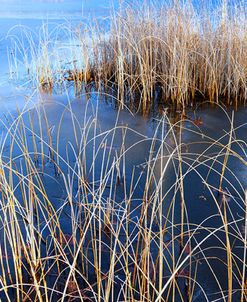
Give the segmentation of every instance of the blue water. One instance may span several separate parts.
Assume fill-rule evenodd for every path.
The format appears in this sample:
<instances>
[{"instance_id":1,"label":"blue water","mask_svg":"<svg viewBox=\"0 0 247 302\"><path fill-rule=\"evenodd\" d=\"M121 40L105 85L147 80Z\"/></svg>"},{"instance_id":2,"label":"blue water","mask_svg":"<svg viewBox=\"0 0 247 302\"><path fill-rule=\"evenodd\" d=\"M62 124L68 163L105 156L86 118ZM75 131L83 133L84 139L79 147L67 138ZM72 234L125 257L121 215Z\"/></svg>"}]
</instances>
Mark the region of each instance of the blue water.
<instances>
[{"instance_id":1,"label":"blue water","mask_svg":"<svg viewBox=\"0 0 247 302\"><path fill-rule=\"evenodd\" d=\"M49 24L50 30L61 24L77 24L80 22L86 22L90 19L96 18L99 20L109 17L112 7L117 8L118 4L117 0L90 1L88 0L27 0L0 0L0 60L1 64L0 85L0 118L4 112L14 110L17 106L21 107L26 104L22 94L24 82L20 82L17 84L12 81L13 76L9 61L9 55L15 51L13 40L19 39L24 39L23 30L24 28L37 34L44 23ZM16 63L21 74L16 75L18 79L22 78L22 72L21 63L22 59L20 54L17 54L17 59ZM24 42L24 46L28 50L29 46ZM35 42L35 34L33 36Z\"/></svg>"},{"instance_id":2,"label":"blue water","mask_svg":"<svg viewBox=\"0 0 247 302\"><path fill-rule=\"evenodd\" d=\"M91 0L36 0L38 1L32 0L29 1L25 0L11 0L9 1L1 0L0 14L1 20L2 18L35 19L41 19L45 18L54 19L66 18L70 19L81 18L86 18L90 15L99 17L100 16L105 16L109 15L110 10L113 6L116 8L118 4L118 0L89 1Z\"/></svg>"}]
</instances>

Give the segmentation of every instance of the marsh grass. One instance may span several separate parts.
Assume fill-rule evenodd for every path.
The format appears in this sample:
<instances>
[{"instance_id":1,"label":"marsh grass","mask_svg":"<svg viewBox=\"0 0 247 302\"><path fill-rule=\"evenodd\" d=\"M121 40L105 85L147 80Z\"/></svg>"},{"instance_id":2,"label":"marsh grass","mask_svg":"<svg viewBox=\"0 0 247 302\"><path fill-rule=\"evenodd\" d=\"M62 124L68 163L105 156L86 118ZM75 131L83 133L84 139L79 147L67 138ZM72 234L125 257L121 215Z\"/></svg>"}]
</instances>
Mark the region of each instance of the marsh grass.
<instances>
[{"instance_id":1,"label":"marsh grass","mask_svg":"<svg viewBox=\"0 0 247 302\"><path fill-rule=\"evenodd\" d=\"M1 243L0 248L1 284L0 291L1 299L8 301L91 301L193 301L210 301L220 299L224 301L246 300L246 198L241 183L228 166L229 158L234 158L246 166L245 144L235 136L234 120L229 117L229 131L217 140L202 134L198 127L185 127L190 121L180 121L172 125L166 115L158 123L153 136L148 137L126 126L116 123L114 127L104 131L100 130L97 109L94 116L86 116L81 124L73 110L73 102L62 107L56 129L52 131L48 112L44 103L33 109L25 109L12 121L2 122L8 132L1 145L0 175L1 187ZM194 173L201 184L201 193L213 209L200 223L191 222L188 208L193 201L187 199L188 189L185 182ZM128 170L131 155L143 142L146 146L148 156L145 162L133 166L133 171ZM187 131L197 134L199 143L205 147L198 153L193 152L193 142L189 144L183 141L183 133ZM201 276L205 269L211 274L217 293L209 291ZM64 127L71 127L70 139L65 145L62 140ZM129 144L127 138L132 135L137 135L136 142ZM70 117L70 124L63 125L65 116ZM216 177L213 183L208 175ZM234 146L242 147L237 153ZM222 274L216 272L220 266ZM234 211L238 208L238 216Z\"/></svg>"},{"instance_id":2,"label":"marsh grass","mask_svg":"<svg viewBox=\"0 0 247 302\"><path fill-rule=\"evenodd\" d=\"M247 90L246 80L247 76L247 34L246 7L245 2L240 0L235 2L221 1L213 4L208 1L201 2L194 5L189 1L168 1L164 3L156 2L143 2L123 7L118 11L113 11L107 26L101 24L96 20L92 20L91 25L82 24L73 29L71 25L59 25L48 32L48 24L44 24L37 36L25 28L22 39L11 30L8 36L14 40L12 54L10 58L12 74L18 74L18 67L21 61L28 71L30 80L36 85L51 91L55 89L59 83L65 81L69 84L73 83L77 92L83 86L93 82L99 90L113 89L120 107L137 101L142 111L146 113L155 99L162 103L172 104L184 109L193 102L205 100L218 103L222 101L228 104L246 102Z\"/></svg>"},{"instance_id":3,"label":"marsh grass","mask_svg":"<svg viewBox=\"0 0 247 302\"><path fill-rule=\"evenodd\" d=\"M87 105L91 104L89 91L92 86L99 96L111 97L122 108L128 109L137 100L142 113L148 111L154 100L185 109L191 102L204 99L217 103L223 100L228 104L246 102L246 9L243 1L231 7L224 2L209 13L208 8L202 5L200 11L190 3L167 3L160 6L155 3L126 8L112 14L109 32L105 33L98 24L81 26L74 30L68 25L59 25L50 30L48 24L44 24L37 35L23 26L21 37L12 29L7 36L13 40L13 49L9 54L10 70L13 77L21 77L20 66L27 69L27 83L49 93L62 88L69 101L56 112L56 122L50 117L46 102L41 102L32 109L18 110L18 116L0 121L7 132L1 143L0 156L0 222L1 234L0 257L0 298L4 301L141 301L228 301L247 301L246 266L246 190L237 173L230 170L233 159L246 168L246 142L237 137L238 130L246 125L234 126L234 117L222 110L229 120L229 130L217 139L207 136L198 125L184 116L172 123L164 111L152 136L147 136L117 121L111 129L101 130L98 106L89 117L86 110L83 119L74 111L68 88L72 84L76 94L86 93ZM208 209L199 221L191 218L191 207L206 209L202 202L208 203ZM141 149L146 150L144 162L132 163L133 154ZM195 135L198 140L188 143L183 139L186 132ZM198 197L190 195L191 185L198 185ZM133 143L128 140L133 136L137 138ZM67 43L61 45L61 35ZM66 129L71 130L66 140Z\"/></svg>"}]
</instances>

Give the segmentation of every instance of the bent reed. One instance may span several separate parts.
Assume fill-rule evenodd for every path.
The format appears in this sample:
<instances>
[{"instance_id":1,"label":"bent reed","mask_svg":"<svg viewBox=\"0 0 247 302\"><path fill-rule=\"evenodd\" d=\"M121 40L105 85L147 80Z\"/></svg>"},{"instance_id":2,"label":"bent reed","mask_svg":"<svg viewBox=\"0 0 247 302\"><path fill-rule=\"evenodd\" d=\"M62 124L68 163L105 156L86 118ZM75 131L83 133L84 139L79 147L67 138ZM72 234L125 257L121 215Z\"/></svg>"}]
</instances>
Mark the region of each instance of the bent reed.
<instances>
[{"instance_id":1,"label":"bent reed","mask_svg":"<svg viewBox=\"0 0 247 302\"><path fill-rule=\"evenodd\" d=\"M247 301L246 273L247 201L242 183L229 167L229 161L233 159L241 163L242 167L246 167L246 143L236 137L236 131L247 124L234 128L233 119L229 118L229 130L216 140L201 133L196 126L187 127L183 120L172 125L165 115L157 124L157 128L152 136L148 137L125 125L119 125L117 120L114 127L101 131L97 109L94 116L86 115L81 123L72 102L56 107L58 122L54 130L49 117L50 106L48 101L31 109L24 109L14 120L1 121L7 132L1 144L0 163L0 184L1 190L0 213L1 240L0 249L0 297L2 301L32 302L65 301L141 301L174 301ZM200 203L198 210L207 203L209 211L203 220L197 223L190 220L190 207L197 208ZM195 199L187 197L191 187L185 184L194 173L201 196ZM147 151L147 158L142 162L132 163L132 157L137 146ZM198 136L198 141L187 143L183 141L181 135L184 131ZM198 154L192 150L199 143L202 149ZM135 134L136 140L130 144L128 138ZM67 141L65 133L69 126L71 130ZM214 288L209 287L211 283L215 284Z\"/></svg>"},{"instance_id":2,"label":"bent reed","mask_svg":"<svg viewBox=\"0 0 247 302\"><path fill-rule=\"evenodd\" d=\"M78 91L83 83L93 82L100 89L114 88L120 107L137 99L144 113L156 98L162 103L177 105L184 109L193 102L204 100L218 103L222 101L228 104L237 104L245 102L247 98L247 21L246 2L241 0L229 2L225 0L216 2L206 1L197 2L193 5L191 0L185 1L145 1L135 5L123 6L117 11L113 11L110 19L102 25L95 19L90 25L82 24L75 29L70 25L59 26L49 34L45 25L39 33L37 40L25 29L27 41L23 42L19 37L14 37L10 32L9 36L15 39L15 50L10 58L12 73L16 73L18 63L16 57L20 51L24 64L28 69L32 81L51 90L62 81L73 81ZM58 40L61 36L69 41L66 47L57 44ZM67 53L62 58L61 51L67 47Z\"/></svg>"}]
</instances>

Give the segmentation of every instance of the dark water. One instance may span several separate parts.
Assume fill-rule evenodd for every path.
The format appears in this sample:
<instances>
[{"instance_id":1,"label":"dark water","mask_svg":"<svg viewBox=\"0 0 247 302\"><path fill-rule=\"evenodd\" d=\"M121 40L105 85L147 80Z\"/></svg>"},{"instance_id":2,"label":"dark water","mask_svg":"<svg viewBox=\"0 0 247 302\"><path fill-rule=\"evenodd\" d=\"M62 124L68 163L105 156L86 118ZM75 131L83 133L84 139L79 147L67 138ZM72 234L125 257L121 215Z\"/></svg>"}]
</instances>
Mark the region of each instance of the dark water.
<instances>
[{"instance_id":1,"label":"dark water","mask_svg":"<svg viewBox=\"0 0 247 302\"><path fill-rule=\"evenodd\" d=\"M87 170L89 183L93 181L96 185L101 183L101 172L105 169L106 161L102 164L104 150L112 164L116 153L120 154L120 150L123 143L123 129L127 129L124 144L126 150L124 174L126 185L126 190L129 191L134 166L136 171L134 182L137 182L138 177L143 173L133 194L133 219L138 219L146 180L147 164L153 166L155 179L160 181L164 196L163 207L164 215L175 224L180 222L180 190L176 181L176 175L178 171L178 162L176 158L168 164L169 153L177 147L174 138L179 139L180 127L171 135L166 136L170 128L165 118L163 123L159 124L162 117L158 114L154 117L145 118L138 114L134 116L127 111L118 112L113 104L107 103L96 94L92 93L87 100L83 96L78 99L73 99L73 93L68 106L68 100L65 95L59 96L42 95L39 99L35 101L35 109L28 110L33 117L35 134L39 135L38 115L37 110L45 110L51 133L53 147L61 156L58 160L55 155L55 161L59 163L59 167L66 175L73 172L71 166L77 171L77 140L81 141L86 129L87 133L86 159L82 157L83 164ZM227 290L227 272L225 264L218 260L226 261L224 228L214 231L222 226L222 221L216 204L222 205L223 195L218 195L219 175L208 167L213 167L217 171L221 172L221 164L214 162L214 156L223 148L212 146L207 149L212 143L211 139L218 140L225 146L229 138L225 133L229 131L230 127L228 118L221 109L207 107L201 110L197 109L196 114L203 120L203 124L198 127L190 121L184 121L179 125L183 127L182 136L184 157L183 172L186 176L183 181L187 215L187 220L190 225L189 230L196 232L191 241L192 248L209 236L207 240L195 249L193 260L198 263L197 281L205 291L209 301L219 299L223 301L222 294L216 294L219 290L219 286L214 279L213 272L218 279L223 289ZM235 239L234 234L241 231L244 221L244 207L243 196L246 185L246 179L245 166L236 158L230 156L228 164L229 170L225 174L226 181L223 182L223 187L227 194L229 209L228 214L229 222L239 220L230 227L232 234L232 250L241 258L242 252L240 240ZM37 165L43 174L42 178L47 193L55 208L59 209L68 196L64 184L63 178L57 174L57 170L50 158L49 147L45 146L44 151L46 155L44 166L39 155ZM244 142L246 138L245 109L237 111L235 118L235 127L242 125L236 132L236 137ZM65 233L70 234L74 231L66 216L61 215L60 224ZM115 202L121 204L126 198L124 187L121 183L116 190ZM15 147L12 154L18 167L24 161L19 148ZM72 195L76 197L78 193L77 177L72 175L67 177L72 180ZM159 159L159 150L162 140L166 141L168 146L163 159ZM194 295L199 297L194 301L204 301L202 290L197 286ZM26 130L29 149L32 153L33 145L31 131ZM245 158L245 149L236 143L233 149ZM9 156L9 143L8 138L3 146L2 155ZM47 128L43 119L42 130L45 140L48 144ZM173 218L168 212L171 201L175 197ZM28 130L30 126L28 114L24 113L23 118ZM150 147L155 135L157 139L150 159ZM109 195L109 190L106 186L103 196L106 201ZM93 143L99 151L98 155L94 157ZM179 246L175 244L175 253L179 258ZM106 260L101 269L107 271L108 265ZM152 249L153 256L157 255L157 249L154 245ZM97 126L92 125L90 130L89 124L97 119ZM49 238L49 231L45 230L43 236ZM236 278L233 283L237 289L239 285ZM120 128L113 133L111 129L116 126ZM20 192L16 191L17 198L21 200ZM179 228L175 227L174 232L178 236ZM234 301L238 301L240 295L236 294ZM205 182L213 187L207 189ZM165 240L169 241L170 235L166 235ZM76 138L73 128L75 122L76 134ZM218 157L221 163L224 157ZM172 224L167 229L173 230ZM204 154L202 158L198 159L200 154ZM194 117L194 113L190 113L190 117ZM95 133L99 137L94 140ZM6 129L2 131L3 138ZM206 264L204 257L208 259Z\"/></svg>"},{"instance_id":2,"label":"dark water","mask_svg":"<svg viewBox=\"0 0 247 302\"><path fill-rule=\"evenodd\" d=\"M51 138L51 144L61 157L50 154L50 148L47 144L44 149L46 156L44 163L39 155L36 165L41 171L46 191L55 208L59 208L68 196L64 182L53 161L59 162L60 169L66 174L72 173L71 166L77 171L78 159L75 151L86 133L88 143L85 148L86 158L82 156L89 180L97 184L101 182L101 174L107 165L104 153L108 156L110 165L123 146L126 150L124 171L125 187L121 184L117 187L115 199L121 205L131 184L133 168L137 171L134 178L135 182L139 180L133 196L133 220L139 217L145 183L148 164L153 167L153 178L160 181L164 197L163 206L164 215L170 220L172 215L168 213L171 201L174 197L174 224L180 222L180 184L175 182L178 171L178 160L176 155L172 161L169 156L176 147L176 143L181 137L184 162L182 166L185 177L183 182L188 224L188 230L196 232L191 241L192 249L202 242L193 253L193 271L198 264L196 288L193 301L227 301L220 292L220 285L223 291L227 291L227 279L224 228L214 231L223 224L216 203L222 208L223 194L218 194L217 190L220 178L216 171L221 172L221 165L225 152L224 146L228 143L231 126L231 117L234 111L234 127L232 148L243 160L230 155L222 187L227 197L229 207L227 213L230 225L232 251L241 258L243 250L239 239L235 239L234 234L240 234L244 221L244 191L247 185L246 166L243 162L246 158L246 148L245 144L247 136L246 108L228 108L226 112L220 107L212 107L207 104L188 111L188 119L178 123L173 129L162 112L153 112L149 117L144 117L137 113L133 114L126 110L118 112L114 103L94 92L76 98L72 88L65 94L51 96L26 86L21 73L18 78L9 79L13 76L9 73L8 52L12 46L11 39L4 39L13 25L20 24L37 29L41 26L44 16L50 16L56 20L51 27L63 22L65 17L79 19L81 12L81 1L67 1L50 4L41 2L32 11L27 3L10 1L4 3L1 9L1 31L0 54L2 65L0 85L0 97L1 137L1 155L7 158L12 155L19 170L24 161L20 148L15 145L11 151L11 139L7 132L14 129L14 120L18 115L17 106L21 111L27 134L27 144L31 153L33 149L33 140L29 115L32 115L34 131L38 136L43 133L45 143L49 141L48 132ZM100 8L97 1L85 1L84 11L107 16L109 3L101 3ZM61 215L60 223L65 233L71 234L73 230L66 217ZM70 174L72 195L76 197L78 193L77 177ZM239 289L239 273L235 271L236 275L233 281L233 287ZM162 142L165 142L165 148L162 158L159 157ZM41 151L40 139L36 136L37 149ZM177 243L174 247L176 256L179 257L179 247ZM236 292L232 301L239 301L239 292ZM103 198L107 199L110 193L106 187ZM94 143L100 152L94 156ZM157 255L157 247L153 246L153 256ZM42 117L41 129L38 120L39 113ZM44 237L49 237L49 231L44 229ZM21 200L21 193L17 188L16 195ZM109 265L107 260L104 265L106 272ZM172 230L178 235L180 228ZM17 27L15 34L20 31ZM46 115L48 126L45 122ZM171 121L176 123L176 118ZM171 223L168 228L173 228ZM199 117L201 122L197 124ZM110 131L115 127L116 131ZM166 240L170 240L168 234ZM69 169L66 162L70 164ZM203 294L204 290L207 298ZM143 173L142 177L138 178Z\"/></svg>"}]
</instances>

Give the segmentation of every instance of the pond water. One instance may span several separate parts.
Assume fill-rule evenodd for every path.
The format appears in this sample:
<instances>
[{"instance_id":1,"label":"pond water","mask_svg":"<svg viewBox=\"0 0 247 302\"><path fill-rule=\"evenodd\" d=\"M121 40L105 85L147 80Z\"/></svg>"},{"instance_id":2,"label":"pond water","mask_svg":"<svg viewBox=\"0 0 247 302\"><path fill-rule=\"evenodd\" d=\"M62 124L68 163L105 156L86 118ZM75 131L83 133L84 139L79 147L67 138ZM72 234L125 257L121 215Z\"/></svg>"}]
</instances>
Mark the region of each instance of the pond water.
<instances>
[{"instance_id":1,"label":"pond water","mask_svg":"<svg viewBox=\"0 0 247 302\"><path fill-rule=\"evenodd\" d=\"M111 8L113 7L117 8L118 4L118 1L106 0L99 1L91 0L93 1L69 0L61 0L63 1L55 0L29 0L31 1L23 0L14 0L6 1L2 0L1 3L0 14L1 18L20 19L43 19L48 18L49 20L54 19L67 19L86 18L90 15L98 17L108 17L110 13Z\"/></svg>"},{"instance_id":2,"label":"pond water","mask_svg":"<svg viewBox=\"0 0 247 302\"><path fill-rule=\"evenodd\" d=\"M177 156L173 160L171 155L181 137L182 144L181 151L184 155L183 172L186 176L183 182L188 224L185 228L196 231L191 242L192 248L202 241L192 258L193 265L197 264L197 281L200 286L196 286L193 301L227 301L226 296L222 297L222 292L227 296L227 280L226 255L224 248L225 238L221 228L214 235L214 230L222 225L222 218L219 214L218 204L220 208L224 207L224 198L227 198L229 208L227 212L230 226L232 248L235 254L241 258L243 251L240 245L241 240L237 239L244 221L244 190L247 185L246 167L243 162L246 158L246 148L245 143L247 138L246 109L227 108L226 113L222 107L213 107L208 104L188 110L188 119L178 123L176 127L169 123L163 112L154 111L147 117L125 110L118 112L115 104L111 99L103 97L94 91L75 96L72 87L64 94L51 95L36 90L25 83L26 79L21 73L17 78L11 74L8 59L13 40L5 37L14 32L16 36L21 35L20 27L13 29L16 25L26 26L37 32L43 22L48 19L51 25L49 30L69 19L74 25L82 19L86 20L89 15L104 19L108 17L112 5L117 7L117 1L82 1L76 0L52 1L20 1L1 1L0 16L0 58L1 66L0 85L1 155L7 158L13 158L18 169L22 168L27 173L21 147L16 145L11 147L11 137L16 127L21 129L21 124L17 126L15 119L22 113L23 125L26 125L27 144L33 157L43 150L47 157L43 161L39 155L36 163L41 172L46 191L55 208L59 209L69 194L66 190L71 190L71 197L78 198L78 175L80 171L78 157L82 160L89 182L93 183L94 189L102 183L106 183L104 190L98 192L105 202L115 196L115 203L119 202L118 215L121 216L121 207L134 180L137 185L133 193L131 218L134 222L140 215L149 165L152 169L153 182L161 180L159 191L164 197L163 214L168 220L167 228L173 230L164 239L169 241L172 233L178 236L180 227L173 227L170 220L172 216L174 225L180 222L180 198L181 182L176 182L179 163ZM220 163L224 160L225 151L224 146L228 143L232 112L234 111L234 126L232 148L243 160L230 155L223 185L224 194L217 194L220 176L216 173L222 170ZM110 192L110 176L106 172L118 157L122 166L120 177L116 167L112 175L122 183L115 186L116 193ZM73 226L67 222L66 215L61 214L61 227L70 235L73 231ZM71 181L69 189L65 186L64 181L53 162L59 163L59 168ZM179 243L173 243L174 257L179 257ZM236 270L233 286L239 288L239 281ZM171 202L174 198L173 215L168 214ZM16 186L16 197L21 199L21 189ZM239 290L235 291L233 301L239 301ZM43 236L49 238L49 231L44 227ZM153 257L158 254L157 247L153 244ZM102 266L106 271L109 264L109 259ZM130 237L135 237L134 224ZM207 241L203 241L210 232L213 232ZM51 155L51 145L57 153ZM75 155L79 149L81 153L79 157ZM164 281L168 271L166 267L164 275ZM43 133L43 147L40 138ZM119 278L123 278L120 269ZM21 132L16 142L21 139ZM39 115L43 121L40 125ZM117 290L122 286L116 285ZM176 301L182 300L178 296ZM34 140L33 133L37 135ZM152 226L154 232L158 231ZM177 122L175 117L172 122Z\"/></svg>"}]
</instances>

